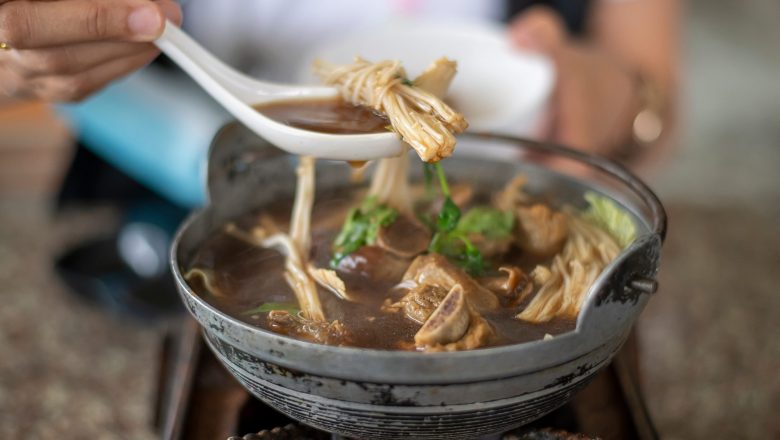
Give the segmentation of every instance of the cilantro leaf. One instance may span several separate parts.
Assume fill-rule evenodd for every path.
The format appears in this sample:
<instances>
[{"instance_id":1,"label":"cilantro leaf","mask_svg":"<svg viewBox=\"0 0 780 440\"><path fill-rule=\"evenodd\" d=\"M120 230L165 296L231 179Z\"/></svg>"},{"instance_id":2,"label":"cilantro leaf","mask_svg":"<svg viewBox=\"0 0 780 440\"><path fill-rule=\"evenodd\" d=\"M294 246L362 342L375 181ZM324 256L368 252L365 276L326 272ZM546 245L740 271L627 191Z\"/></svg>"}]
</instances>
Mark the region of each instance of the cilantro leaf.
<instances>
[{"instance_id":1,"label":"cilantro leaf","mask_svg":"<svg viewBox=\"0 0 780 440\"><path fill-rule=\"evenodd\" d=\"M374 244L380 228L392 224L398 216L398 211L388 206L378 203L377 198L372 196L364 199L360 206L351 210L348 214L342 229L334 241L333 246L333 255L330 264L335 269L343 258L364 246Z\"/></svg>"},{"instance_id":2,"label":"cilantro leaf","mask_svg":"<svg viewBox=\"0 0 780 440\"><path fill-rule=\"evenodd\" d=\"M458 231L468 234L480 234L490 239L501 239L511 235L514 225L515 218L512 212L508 211L503 211L487 206L479 206L471 209L463 215L457 227Z\"/></svg>"},{"instance_id":3,"label":"cilantro leaf","mask_svg":"<svg viewBox=\"0 0 780 440\"><path fill-rule=\"evenodd\" d=\"M457 231L449 232L437 232L434 236L429 247L429 251L438 253L447 257L452 261L462 267L471 275L476 276L484 272L485 267L484 260L478 248L474 246L465 234Z\"/></svg>"},{"instance_id":4,"label":"cilantro leaf","mask_svg":"<svg viewBox=\"0 0 780 440\"><path fill-rule=\"evenodd\" d=\"M480 275L484 272L485 266L483 258L480 251L470 241L464 237L460 237L466 247L465 252L459 261L465 270L470 274L476 276Z\"/></svg>"},{"instance_id":5,"label":"cilantro leaf","mask_svg":"<svg viewBox=\"0 0 780 440\"><path fill-rule=\"evenodd\" d=\"M433 198L433 184L432 186L434 170L433 169L433 165L429 164L430 163L423 162L423 171L425 191L425 197L429 200Z\"/></svg>"},{"instance_id":6,"label":"cilantro leaf","mask_svg":"<svg viewBox=\"0 0 780 440\"><path fill-rule=\"evenodd\" d=\"M436 225L438 230L442 232L451 232L457 227L461 217L461 213L460 209L449 196L447 196L438 215Z\"/></svg>"},{"instance_id":7,"label":"cilantro leaf","mask_svg":"<svg viewBox=\"0 0 780 440\"><path fill-rule=\"evenodd\" d=\"M476 276L484 272L484 260L478 248L471 243L467 236L468 228L475 229L482 220L477 218L477 214L472 214L472 219L466 224L467 228L463 230L461 225L464 221L461 210L451 198L448 183L443 168L439 162L433 165L424 164L424 171L426 178L426 185L432 178L433 172L435 171L444 200L442 207L435 221L426 223L431 226L434 234L428 248L430 252L440 253L462 267L469 273ZM497 222L503 225L505 220Z\"/></svg>"},{"instance_id":8,"label":"cilantro leaf","mask_svg":"<svg viewBox=\"0 0 780 440\"><path fill-rule=\"evenodd\" d=\"M440 162L438 162L433 165L439 180L440 187L442 194L446 197L450 197L450 193L449 188L445 174L442 166Z\"/></svg>"}]
</instances>

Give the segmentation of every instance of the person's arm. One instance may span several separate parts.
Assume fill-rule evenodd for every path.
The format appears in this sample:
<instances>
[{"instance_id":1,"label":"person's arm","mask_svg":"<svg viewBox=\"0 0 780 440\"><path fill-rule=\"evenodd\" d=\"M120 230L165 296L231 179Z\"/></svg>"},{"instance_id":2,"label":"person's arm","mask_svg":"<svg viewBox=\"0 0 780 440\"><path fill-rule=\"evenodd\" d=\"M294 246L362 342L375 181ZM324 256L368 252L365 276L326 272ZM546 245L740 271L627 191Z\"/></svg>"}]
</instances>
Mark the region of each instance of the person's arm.
<instances>
[{"instance_id":1,"label":"person's arm","mask_svg":"<svg viewBox=\"0 0 780 440\"><path fill-rule=\"evenodd\" d=\"M0 94L10 98L34 98L50 101L73 101L82 99L110 82L151 62L160 52L150 43L162 33L165 17L177 23L181 21L180 7L172 0L98 0L16 1L0 0Z\"/></svg>"},{"instance_id":2,"label":"person's arm","mask_svg":"<svg viewBox=\"0 0 780 440\"><path fill-rule=\"evenodd\" d=\"M664 149L673 127L678 71L679 37L679 2L675 0L598 0L594 3L584 39L577 39L567 35L562 22L552 11L544 8L534 8L516 18L510 28L510 35L518 46L547 53L556 63L558 77L552 107L552 117L545 136L554 141L602 154L618 157L645 157ZM645 145L635 139L634 121L641 110L650 108L650 113L660 116L663 128L662 137Z\"/></svg>"},{"instance_id":3,"label":"person's arm","mask_svg":"<svg viewBox=\"0 0 780 440\"><path fill-rule=\"evenodd\" d=\"M677 85L680 42L680 0L601 0L596 3L589 31L593 43L653 80L663 94L671 99L675 94Z\"/></svg>"}]
</instances>

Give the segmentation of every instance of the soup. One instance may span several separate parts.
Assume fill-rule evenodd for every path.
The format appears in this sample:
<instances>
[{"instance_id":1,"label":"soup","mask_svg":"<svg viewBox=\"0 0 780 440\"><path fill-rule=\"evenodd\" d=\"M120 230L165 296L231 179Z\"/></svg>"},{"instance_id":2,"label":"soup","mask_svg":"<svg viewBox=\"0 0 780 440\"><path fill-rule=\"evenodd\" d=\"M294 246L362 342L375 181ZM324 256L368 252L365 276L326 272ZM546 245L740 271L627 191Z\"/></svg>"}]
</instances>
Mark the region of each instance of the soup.
<instances>
[{"instance_id":1,"label":"soup","mask_svg":"<svg viewBox=\"0 0 780 440\"><path fill-rule=\"evenodd\" d=\"M319 285L318 290L327 316L342 323L349 331L349 338L331 343L370 348L414 350L414 335L422 325L408 316L418 311L411 305L408 311L387 306L402 300L409 292L399 285L413 259L397 257L380 246L367 246L340 262L338 271L344 280L354 301L344 301ZM222 229L211 235L201 247L192 262L192 266L214 274L211 291L200 278L190 282L198 295L219 309L244 322L292 336L289 329L274 327L267 314L271 310L288 310L298 312L295 296L284 279L285 257L277 251L256 246ZM557 317L547 322L537 323L516 320L517 311L523 309L535 292L531 292L517 304L510 304L515 299L507 296L503 305L483 316L496 331L496 337L485 346L511 344L540 339L572 330L575 324L575 317ZM313 212L311 262L318 267L329 267L332 256L332 242L358 193L349 191L315 206ZM281 225L289 221L290 204L279 204L268 211L249 214L236 220L235 224L242 230L249 230L258 225L258 218ZM494 261L495 266L514 265L529 274L537 264L546 263L551 259L512 251ZM479 278L484 284L502 282L501 271L487 271ZM455 185L456 191L466 191L466 186ZM426 296L420 295L418 300L422 302ZM418 312L425 313L422 305Z\"/></svg>"},{"instance_id":2,"label":"soup","mask_svg":"<svg viewBox=\"0 0 780 440\"><path fill-rule=\"evenodd\" d=\"M416 260L438 255L428 251L430 235L426 237L412 221L402 218L393 223L396 231L389 231L399 243L394 244L381 240L362 247L334 264L334 243L357 200L364 195L362 191L347 189L328 195L326 200L313 206L311 231L312 241L310 260L313 267L334 268L345 284L350 297L345 300L321 285L316 286L324 311L330 322L338 321L345 330L328 334L328 329L309 331L269 319L269 314L279 310L296 316L301 311L295 296L285 279L285 256L276 250L259 246L252 242L250 232L245 236L235 231L252 231L258 228L272 229L289 222L290 203L278 203L266 210L246 215L212 234L202 245L191 264L211 279L189 275L190 284L199 296L234 318L265 329L301 339L324 343L377 349L418 350L414 337L448 292L444 289L415 289L408 280L416 278L407 273ZM580 222L578 213L571 211L556 211L549 204L526 198L523 204L529 210L544 211L537 221L527 218L524 225L513 224L510 234L496 234L493 239L480 242L479 234L471 234L472 240L481 250L486 265L478 272L468 272L460 260L445 257L427 261L431 270L444 270L486 289L498 299L498 304L481 312L480 316L491 330L491 335L472 348L512 344L552 337L573 330L577 313L564 312L538 321L517 318L537 297L544 286L543 273L555 266L554 262L567 246L566 238L556 237L525 239L519 238L542 233L543 223L559 212L569 221ZM467 220L474 221L476 213L485 213L494 198L508 195L507 191L518 183L513 181L498 195L476 193L468 184L453 184L450 191ZM442 200L425 200L426 190L422 184L412 188L421 197L416 204L420 212L436 212ZM606 243L618 251L612 239L606 236L598 243L587 241L569 244L570 248L585 245L593 249ZM422 250L402 241L422 234L426 243ZM583 296L589 286L588 280L578 280L582 283L579 295ZM592 266L599 272L603 265Z\"/></svg>"},{"instance_id":3,"label":"soup","mask_svg":"<svg viewBox=\"0 0 780 440\"><path fill-rule=\"evenodd\" d=\"M255 106L256 110L268 118L293 127L311 131L335 134L366 134L387 132L389 123L388 119L366 107L351 104L340 98L333 99L280 101L269 104Z\"/></svg>"}]
</instances>

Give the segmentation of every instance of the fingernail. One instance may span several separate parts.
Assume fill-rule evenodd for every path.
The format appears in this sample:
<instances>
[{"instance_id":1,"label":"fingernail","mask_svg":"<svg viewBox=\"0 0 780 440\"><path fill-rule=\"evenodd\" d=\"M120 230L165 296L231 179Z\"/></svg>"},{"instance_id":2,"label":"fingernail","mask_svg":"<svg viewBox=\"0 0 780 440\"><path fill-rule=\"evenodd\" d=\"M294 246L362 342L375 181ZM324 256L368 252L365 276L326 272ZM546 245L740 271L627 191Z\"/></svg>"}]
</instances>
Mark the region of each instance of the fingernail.
<instances>
[{"instance_id":1,"label":"fingernail","mask_svg":"<svg viewBox=\"0 0 780 440\"><path fill-rule=\"evenodd\" d=\"M156 38L159 34L162 26L162 21L160 15L156 6L152 5L147 5L136 9L131 12L128 18L128 27L135 37L150 39Z\"/></svg>"}]
</instances>

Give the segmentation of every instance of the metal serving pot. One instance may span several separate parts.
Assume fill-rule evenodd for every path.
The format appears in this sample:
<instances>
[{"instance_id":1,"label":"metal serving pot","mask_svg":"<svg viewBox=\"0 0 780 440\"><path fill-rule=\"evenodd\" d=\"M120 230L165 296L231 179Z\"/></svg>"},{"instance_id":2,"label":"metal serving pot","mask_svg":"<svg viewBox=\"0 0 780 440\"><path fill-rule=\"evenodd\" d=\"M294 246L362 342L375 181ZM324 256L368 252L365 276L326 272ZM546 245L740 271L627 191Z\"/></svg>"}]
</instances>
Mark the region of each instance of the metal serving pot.
<instances>
[{"instance_id":1,"label":"metal serving pot","mask_svg":"<svg viewBox=\"0 0 780 440\"><path fill-rule=\"evenodd\" d=\"M575 330L549 340L451 353L421 353L328 346L301 341L254 327L224 314L196 295L183 278L194 253L207 236L230 219L282 197L293 197L295 159L274 149L237 124L230 124L217 134L211 148L208 173L209 206L191 216L179 229L171 254L172 269L184 304L202 326L207 343L226 367L252 394L289 416L311 426L353 438L473 438L500 432L528 423L563 404L614 357L656 286L655 278L666 225L665 211L656 196L639 180L614 162L564 148L513 138L476 134L460 136L456 156L445 163L452 179L470 181L482 189L497 189L519 172L528 175L528 190L554 202L584 207L583 192L597 191L613 199L634 216L639 237L603 272L591 288L578 317ZM348 173L344 164L320 161L317 171L318 190L348 185Z\"/></svg>"}]
</instances>

